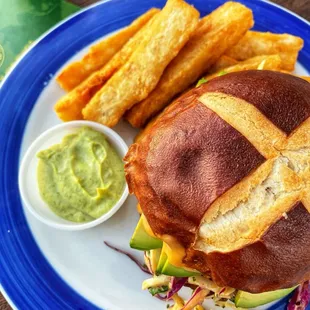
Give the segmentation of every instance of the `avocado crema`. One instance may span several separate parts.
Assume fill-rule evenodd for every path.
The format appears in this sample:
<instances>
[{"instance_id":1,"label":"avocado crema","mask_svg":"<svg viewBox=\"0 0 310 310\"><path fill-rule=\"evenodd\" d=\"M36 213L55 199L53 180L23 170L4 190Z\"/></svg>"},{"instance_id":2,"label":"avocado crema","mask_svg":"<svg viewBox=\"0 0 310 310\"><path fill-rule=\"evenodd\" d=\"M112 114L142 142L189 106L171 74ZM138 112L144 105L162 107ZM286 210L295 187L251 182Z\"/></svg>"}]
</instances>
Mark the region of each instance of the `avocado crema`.
<instances>
[{"instance_id":1,"label":"avocado crema","mask_svg":"<svg viewBox=\"0 0 310 310\"><path fill-rule=\"evenodd\" d=\"M114 206L121 196L124 190L125 182L123 163L121 158L106 139L104 135L88 127L84 127L75 133L65 136L61 143L39 152L37 156L39 160L37 171L37 177L39 189L42 198L57 215L67 220L75 222L87 222L98 218L109 211Z\"/></svg>"}]
</instances>

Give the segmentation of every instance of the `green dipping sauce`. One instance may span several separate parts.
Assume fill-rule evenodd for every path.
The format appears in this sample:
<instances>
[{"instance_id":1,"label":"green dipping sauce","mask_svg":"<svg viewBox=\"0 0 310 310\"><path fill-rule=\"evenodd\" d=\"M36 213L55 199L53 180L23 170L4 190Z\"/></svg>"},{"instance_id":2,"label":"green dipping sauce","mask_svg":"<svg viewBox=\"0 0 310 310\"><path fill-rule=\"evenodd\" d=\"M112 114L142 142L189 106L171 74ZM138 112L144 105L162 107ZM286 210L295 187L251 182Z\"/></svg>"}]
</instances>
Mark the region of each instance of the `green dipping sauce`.
<instances>
[{"instance_id":1,"label":"green dipping sauce","mask_svg":"<svg viewBox=\"0 0 310 310\"><path fill-rule=\"evenodd\" d=\"M37 177L39 189L42 198L48 205L54 213L67 220L75 222L88 222L97 219L109 211L116 203L120 198L124 190L125 185L124 168L122 159L108 142L103 134L88 127L83 127L76 133L65 136L60 144L55 145L38 153L39 162L37 170Z\"/></svg>"}]
</instances>

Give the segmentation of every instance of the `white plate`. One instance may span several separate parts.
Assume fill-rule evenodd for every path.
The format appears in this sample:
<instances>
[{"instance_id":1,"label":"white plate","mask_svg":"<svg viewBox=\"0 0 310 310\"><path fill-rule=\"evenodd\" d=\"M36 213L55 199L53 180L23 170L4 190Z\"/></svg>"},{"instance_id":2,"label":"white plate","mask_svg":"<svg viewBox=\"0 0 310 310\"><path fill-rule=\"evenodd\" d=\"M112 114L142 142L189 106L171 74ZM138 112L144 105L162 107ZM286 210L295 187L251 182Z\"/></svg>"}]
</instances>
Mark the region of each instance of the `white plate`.
<instances>
[{"instance_id":1,"label":"white plate","mask_svg":"<svg viewBox=\"0 0 310 310\"><path fill-rule=\"evenodd\" d=\"M142 272L126 257L108 248L103 244L104 240L130 252L142 260L142 253L129 248L129 241L138 220L136 209L136 199L132 196L128 198L122 208L108 221L92 229L74 232L56 230L40 222L24 208L26 223L18 213L20 209L11 203L14 195L19 195L16 187L15 170L10 184L8 172L3 173L5 188L0 202L6 205L1 214L1 245L0 265L3 269L0 274L1 284L15 305L22 305L28 309L90 309L92 304L82 303L81 296L98 307L108 309L156 310L165 308L165 304L141 290L141 282L149 276ZM95 26L103 20L113 19L113 24L100 25L103 34L108 30L113 31L127 24L148 7L161 5L165 2L161 0L144 1L134 0L115 1L102 3L74 17L55 29L27 54L3 84L2 97L6 104L11 104L11 118L6 118L1 128L11 138L11 129L22 133L27 112L18 111L25 108L22 103L25 96L29 105L30 92L34 99L41 92L30 115L22 140L21 158L28 147L41 133L53 126L61 123L53 111L53 106L64 93L54 80L54 76L50 76L49 62L55 57L54 67L59 63L57 69L65 65L63 59L68 59L68 63L79 58L85 53L87 46L69 60L69 56L85 45L85 39L89 44L99 39L98 32ZM286 32L303 31L307 34L305 23L292 15L262 1L246 0L241 1L252 7L259 30ZM131 144L137 131L124 121L114 128L127 144ZM193 0L192 2L205 14L223 2L222 0ZM36 62L32 63L37 76L26 69L31 59L46 64L38 68ZM28 231L28 225L38 246L50 265L43 261ZM69 49L61 51L57 45L59 36L66 43ZM309 45L302 57L305 65L309 66ZM296 71L300 74L306 74L306 70L299 64ZM47 85L42 91L38 84L38 79ZM20 74L24 76L24 84L17 84ZM1 154L6 158L9 156L4 148ZM45 63L43 58L48 54L49 60ZM13 143L9 138L7 148ZM285 309L283 304L276 309ZM79 47L77 35L81 37ZM14 160L18 155L11 153ZM16 137L17 144L22 137ZM58 274L52 274L52 267ZM0 190L3 181L0 177ZM21 117L17 121L14 115ZM33 257L33 252L40 258ZM277 16L283 16L281 21ZM80 296L75 295L74 289ZM43 48L47 54L43 55ZM31 83L35 85L32 90ZM67 283L63 284L61 278ZM27 240L22 239L27 235ZM24 89L28 85L30 89Z\"/></svg>"}]
</instances>

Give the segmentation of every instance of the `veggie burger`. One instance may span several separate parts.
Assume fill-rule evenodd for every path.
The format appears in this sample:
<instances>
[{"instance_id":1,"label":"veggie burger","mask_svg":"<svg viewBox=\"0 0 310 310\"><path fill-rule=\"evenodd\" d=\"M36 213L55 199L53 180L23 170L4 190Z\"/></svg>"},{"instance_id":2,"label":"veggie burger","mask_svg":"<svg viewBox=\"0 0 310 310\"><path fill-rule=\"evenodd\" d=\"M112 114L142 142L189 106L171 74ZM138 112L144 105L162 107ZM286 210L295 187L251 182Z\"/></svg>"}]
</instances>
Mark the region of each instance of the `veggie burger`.
<instances>
[{"instance_id":1,"label":"veggie burger","mask_svg":"<svg viewBox=\"0 0 310 310\"><path fill-rule=\"evenodd\" d=\"M234 304L240 307L255 307L283 297L300 285L298 290L309 289L310 268L310 83L292 75L269 71L245 71L221 76L191 90L179 98L145 129L142 137L131 146L125 158L125 173L130 192L136 195L141 209L141 216L131 241L131 247L145 251L146 264L154 276L143 284L152 294L165 299L173 298L180 305L180 309L192 309L210 296L220 305ZM185 304L176 293L184 285L191 287L194 291L189 301Z\"/></svg>"}]
</instances>

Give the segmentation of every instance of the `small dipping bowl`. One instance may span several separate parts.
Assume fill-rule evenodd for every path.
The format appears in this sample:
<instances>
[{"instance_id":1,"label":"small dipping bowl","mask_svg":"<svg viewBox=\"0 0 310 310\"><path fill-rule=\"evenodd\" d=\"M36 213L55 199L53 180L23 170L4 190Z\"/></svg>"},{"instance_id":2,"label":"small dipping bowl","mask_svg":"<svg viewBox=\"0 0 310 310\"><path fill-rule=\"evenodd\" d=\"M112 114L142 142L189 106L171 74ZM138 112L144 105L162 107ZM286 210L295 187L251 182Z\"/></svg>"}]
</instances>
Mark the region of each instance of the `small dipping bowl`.
<instances>
[{"instance_id":1,"label":"small dipping bowl","mask_svg":"<svg viewBox=\"0 0 310 310\"><path fill-rule=\"evenodd\" d=\"M82 230L96 226L107 220L118 211L125 201L128 195L128 188L126 184L122 195L113 207L106 213L99 218L89 222L79 223L69 221L60 217L51 210L41 197L37 181L37 168L39 160L37 157L37 153L50 147L55 144L59 144L66 135L74 133L79 129L86 126L91 128L103 134L111 145L122 158L124 157L128 150L128 147L121 137L111 129L103 125L89 121L73 121L64 123L51 128L39 136L31 145L24 156L19 171L19 189L23 201L28 210L40 221L50 226L58 229L74 231L78 230Z\"/></svg>"}]
</instances>

